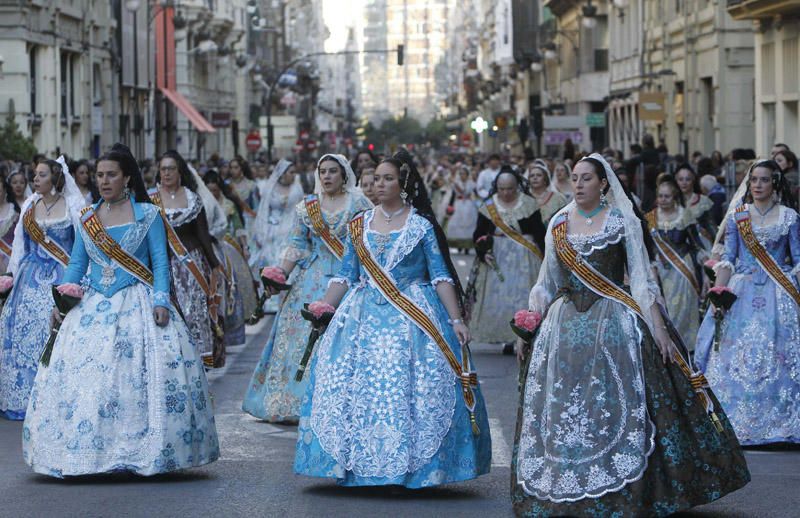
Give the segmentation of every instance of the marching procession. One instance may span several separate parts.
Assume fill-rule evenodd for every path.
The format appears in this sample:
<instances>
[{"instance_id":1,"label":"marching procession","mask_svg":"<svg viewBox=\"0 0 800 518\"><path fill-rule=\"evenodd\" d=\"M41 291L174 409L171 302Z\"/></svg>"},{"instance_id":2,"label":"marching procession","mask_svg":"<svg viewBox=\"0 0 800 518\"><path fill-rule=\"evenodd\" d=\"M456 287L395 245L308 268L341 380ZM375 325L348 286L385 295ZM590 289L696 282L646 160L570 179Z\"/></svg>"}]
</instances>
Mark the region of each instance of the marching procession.
<instances>
[{"instance_id":1,"label":"marching procession","mask_svg":"<svg viewBox=\"0 0 800 518\"><path fill-rule=\"evenodd\" d=\"M342 486L392 486L411 490L460 483L486 475L493 465L492 415L498 411L485 399L481 369L469 345L487 344L492 355L516 355L519 381L507 508L518 516L666 516L715 501L746 486L751 478L743 448L800 444L800 228L797 156L781 143L764 159L740 149L725 157L632 154L627 160L616 149L552 158L399 149L392 153L323 154L313 164L288 159L253 164L241 157L189 160L172 150L150 161L119 143L95 160L39 156L28 162L3 162L0 186L0 417L18 423L24 461L34 472L59 479L124 472L146 477L207 465L227 455L215 421L215 388L206 377L224 370L229 352L246 343L246 331L266 317L271 326L247 385L241 387L241 416L297 430L293 472L301 476L329 479ZM726 184L725 170L735 171L735 185ZM466 261L468 274L459 273L455 260Z\"/></svg>"}]
</instances>

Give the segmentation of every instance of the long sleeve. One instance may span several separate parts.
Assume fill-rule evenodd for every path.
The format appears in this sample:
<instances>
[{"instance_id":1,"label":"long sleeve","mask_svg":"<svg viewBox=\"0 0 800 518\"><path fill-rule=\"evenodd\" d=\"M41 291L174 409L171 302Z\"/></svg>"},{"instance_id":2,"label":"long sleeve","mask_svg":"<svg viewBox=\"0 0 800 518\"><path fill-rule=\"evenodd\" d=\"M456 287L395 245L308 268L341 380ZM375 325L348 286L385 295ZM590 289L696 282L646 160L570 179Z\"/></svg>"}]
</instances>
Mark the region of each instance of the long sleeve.
<instances>
[{"instance_id":1,"label":"long sleeve","mask_svg":"<svg viewBox=\"0 0 800 518\"><path fill-rule=\"evenodd\" d=\"M724 224L726 225L725 236L725 250L721 257L721 261L715 265L714 270L724 267L728 268L732 272L734 271L737 258L739 254L739 239L738 231L734 217L730 217Z\"/></svg>"},{"instance_id":2,"label":"long sleeve","mask_svg":"<svg viewBox=\"0 0 800 518\"><path fill-rule=\"evenodd\" d=\"M544 251L546 229L542 220L541 210L537 210L529 217L519 221L520 227L523 234L527 234L532 236L536 245L538 246L541 251Z\"/></svg>"},{"instance_id":3,"label":"long sleeve","mask_svg":"<svg viewBox=\"0 0 800 518\"><path fill-rule=\"evenodd\" d=\"M204 256L212 269L218 267L220 264L212 245L212 237L209 229L207 217L204 209L202 209L195 220L196 236L201 245Z\"/></svg>"},{"instance_id":4,"label":"long sleeve","mask_svg":"<svg viewBox=\"0 0 800 518\"><path fill-rule=\"evenodd\" d=\"M490 191L492 186L493 179L491 170L484 170L479 174L476 187L478 195L482 198L488 197Z\"/></svg>"},{"instance_id":5,"label":"long sleeve","mask_svg":"<svg viewBox=\"0 0 800 518\"><path fill-rule=\"evenodd\" d=\"M70 256L70 260L67 269L65 270L61 280L61 284L71 283L74 284L79 284L85 275L87 271L89 263L89 257L83 240L82 233L78 231L73 246Z\"/></svg>"},{"instance_id":6,"label":"long sleeve","mask_svg":"<svg viewBox=\"0 0 800 518\"><path fill-rule=\"evenodd\" d=\"M170 270L167 243L166 233L163 222L161 218L156 218L150 226L146 237L152 270L154 274L153 303L156 306L169 307L170 303Z\"/></svg>"},{"instance_id":7,"label":"long sleeve","mask_svg":"<svg viewBox=\"0 0 800 518\"><path fill-rule=\"evenodd\" d=\"M360 261L354 247L352 240L352 236L348 235L345 245L345 251L340 268L336 276L329 281L329 283L334 282L345 284L350 288L360 280Z\"/></svg>"},{"instance_id":8,"label":"long sleeve","mask_svg":"<svg viewBox=\"0 0 800 518\"><path fill-rule=\"evenodd\" d=\"M295 213L293 226L287 240L286 247L280 258L284 260L295 262L299 261L307 257L311 252L312 247L310 239L310 231L303 222L299 214Z\"/></svg>"},{"instance_id":9,"label":"long sleeve","mask_svg":"<svg viewBox=\"0 0 800 518\"><path fill-rule=\"evenodd\" d=\"M479 212L476 227L473 233L473 242L477 242L478 239L484 236L491 235L495 230L495 224L489 219ZM480 260L483 261L485 255L480 249L476 247L476 252Z\"/></svg>"},{"instance_id":10,"label":"long sleeve","mask_svg":"<svg viewBox=\"0 0 800 518\"><path fill-rule=\"evenodd\" d=\"M429 274L431 281L434 286L440 282L448 282L455 285L454 280L445 262L438 244L436 236L432 226L428 226L423 239L423 245Z\"/></svg>"}]
</instances>

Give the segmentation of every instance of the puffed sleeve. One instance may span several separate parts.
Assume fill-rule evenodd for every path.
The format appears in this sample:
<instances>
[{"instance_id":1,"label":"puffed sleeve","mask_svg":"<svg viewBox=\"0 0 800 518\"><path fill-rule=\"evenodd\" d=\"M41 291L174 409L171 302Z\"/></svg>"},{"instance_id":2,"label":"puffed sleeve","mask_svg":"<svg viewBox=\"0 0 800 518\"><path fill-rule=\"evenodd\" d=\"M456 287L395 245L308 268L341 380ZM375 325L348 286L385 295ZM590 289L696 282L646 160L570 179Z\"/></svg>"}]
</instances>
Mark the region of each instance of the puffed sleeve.
<instances>
[{"instance_id":1,"label":"puffed sleeve","mask_svg":"<svg viewBox=\"0 0 800 518\"><path fill-rule=\"evenodd\" d=\"M423 241L424 251L431 283L435 286L440 282L448 282L451 284L455 284L453 279L443 257L432 225L428 224Z\"/></svg>"},{"instance_id":2,"label":"puffed sleeve","mask_svg":"<svg viewBox=\"0 0 800 518\"><path fill-rule=\"evenodd\" d=\"M86 273L88 268L89 259L82 236L82 232L77 231L76 236L70 256L70 260L68 266L64 272L61 282L63 284L71 283L75 284L79 284Z\"/></svg>"},{"instance_id":3,"label":"puffed sleeve","mask_svg":"<svg viewBox=\"0 0 800 518\"><path fill-rule=\"evenodd\" d=\"M296 211L292 228L287 240L285 249L281 256L282 260L297 262L307 257L311 251L311 242L310 229L304 224L303 220L300 216L299 211Z\"/></svg>"},{"instance_id":4,"label":"puffed sleeve","mask_svg":"<svg viewBox=\"0 0 800 518\"><path fill-rule=\"evenodd\" d=\"M159 306L167 308L170 306L170 271L166 233L162 218L156 217L148 229L147 238L148 249L154 277L153 302L154 306Z\"/></svg>"},{"instance_id":5,"label":"puffed sleeve","mask_svg":"<svg viewBox=\"0 0 800 518\"><path fill-rule=\"evenodd\" d=\"M345 251L338 274L329 281L329 285L335 283L345 284L349 287L351 287L360 280L360 262L352 241L352 237L349 233L345 245Z\"/></svg>"},{"instance_id":6,"label":"puffed sleeve","mask_svg":"<svg viewBox=\"0 0 800 518\"><path fill-rule=\"evenodd\" d=\"M196 236L201 244L203 254L212 269L217 268L220 264L218 259L214 251L212 243L212 238L208 224L208 220L206 216L205 209L202 209L195 219Z\"/></svg>"},{"instance_id":7,"label":"puffed sleeve","mask_svg":"<svg viewBox=\"0 0 800 518\"><path fill-rule=\"evenodd\" d=\"M721 259L714 267L715 272L722 268L726 268L733 272L735 268L735 264L739 254L739 245L740 241L734 215L732 215L724 224L726 225L725 236L725 250L721 257Z\"/></svg>"}]
</instances>

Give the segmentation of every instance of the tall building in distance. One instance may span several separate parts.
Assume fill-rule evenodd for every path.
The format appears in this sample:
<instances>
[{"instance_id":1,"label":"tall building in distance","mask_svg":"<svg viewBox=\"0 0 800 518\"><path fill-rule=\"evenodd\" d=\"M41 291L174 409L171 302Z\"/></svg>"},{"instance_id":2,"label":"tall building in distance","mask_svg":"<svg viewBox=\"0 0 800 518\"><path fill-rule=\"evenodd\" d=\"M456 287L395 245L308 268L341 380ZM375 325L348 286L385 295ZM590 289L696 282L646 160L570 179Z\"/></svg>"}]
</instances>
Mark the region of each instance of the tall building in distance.
<instances>
[{"instance_id":1,"label":"tall building in distance","mask_svg":"<svg viewBox=\"0 0 800 518\"><path fill-rule=\"evenodd\" d=\"M365 54L362 60L362 97L364 116L375 123L387 118L407 114L425 123L438 113L443 106L447 93L447 73L443 66L447 49L448 11L455 3L451 0L365 0L363 11L363 50L393 50L404 44L404 65L398 67L395 54Z\"/></svg>"}]
</instances>

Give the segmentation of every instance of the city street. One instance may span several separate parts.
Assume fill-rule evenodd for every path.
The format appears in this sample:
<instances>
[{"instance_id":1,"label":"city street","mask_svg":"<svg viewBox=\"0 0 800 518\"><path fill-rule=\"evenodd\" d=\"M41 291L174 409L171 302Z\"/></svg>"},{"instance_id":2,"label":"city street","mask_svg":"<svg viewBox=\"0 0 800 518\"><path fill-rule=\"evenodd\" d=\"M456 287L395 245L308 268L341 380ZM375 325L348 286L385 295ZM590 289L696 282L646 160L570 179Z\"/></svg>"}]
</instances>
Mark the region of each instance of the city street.
<instances>
[{"instance_id":1,"label":"city street","mask_svg":"<svg viewBox=\"0 0 800 518\"><path fill-rule=\"evenodd\" d=\"M477 345L473 349L489 411L493 444L492 473L471 482L418 491L389 488L341 488L332 481L295 476L292 471L296 435L294 427L272 425L258 421L240 411L241 401L252 370L258 359L272 319L268 317L248 331L248 345L230 351L226 368L210 375L223 458L210 466L176 474L146 478L123 475L86 477L64 481L33 474L22 461L20 446L21 423L0 420L0 494L4 495L0 516L26 517L31 516L249 516L320 516L425 516L494 517L513 516L508 495L509 469L517 400L517 366L515 358L501 355L496 346ZM796 517L800 498L796 489L800 483L800 451L749 451L747 457L754 480L743 490L685 516L724 517ZM466 271L468 263L462 257L457 259L459 270Z\"/></svg>"}]
</instances>

